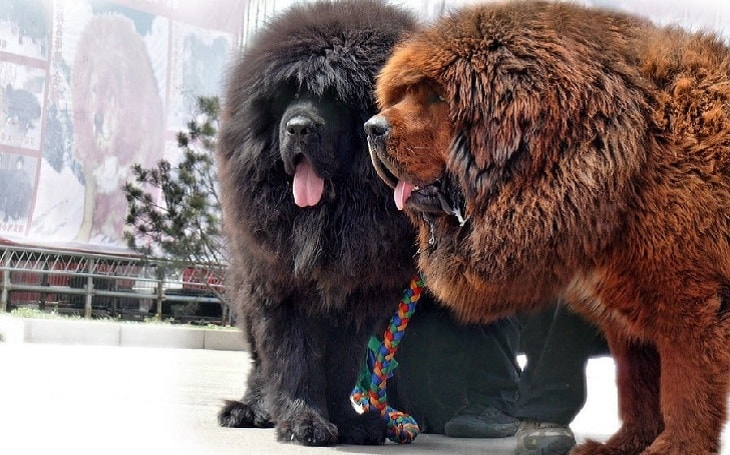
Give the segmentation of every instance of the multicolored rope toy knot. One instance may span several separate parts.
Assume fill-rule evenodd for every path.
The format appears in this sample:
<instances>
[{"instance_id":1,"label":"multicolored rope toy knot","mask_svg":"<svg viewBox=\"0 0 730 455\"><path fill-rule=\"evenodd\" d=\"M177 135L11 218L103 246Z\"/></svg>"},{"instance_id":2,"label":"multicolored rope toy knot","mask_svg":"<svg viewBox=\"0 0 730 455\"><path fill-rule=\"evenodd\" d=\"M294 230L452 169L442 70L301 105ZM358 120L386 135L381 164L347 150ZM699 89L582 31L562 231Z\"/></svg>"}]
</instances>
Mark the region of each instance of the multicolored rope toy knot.
<instances>
[{"instance_id":1,"label":"multicolored rope toy knot","mask_svg":"<svg viewBox=\"0 0 730 455\"><path fill-rule=\"evenodd\" d=\"M417 302L420 298L424 283L421 275L415 275L412 279L409 288L404 290L402 299L385 332L382 343L375 337L371 337L368 346L367 360L362 368L358 382L352 393L352 399L366 411L374 407L388 423L387 435L389 440L403 444L412 442L419 433L418 423L410 415L394 409L387 404L387 379L392 376L394 370L398 364L394 357L409 321L415 310Z\"/></svg>"}]
</instances>

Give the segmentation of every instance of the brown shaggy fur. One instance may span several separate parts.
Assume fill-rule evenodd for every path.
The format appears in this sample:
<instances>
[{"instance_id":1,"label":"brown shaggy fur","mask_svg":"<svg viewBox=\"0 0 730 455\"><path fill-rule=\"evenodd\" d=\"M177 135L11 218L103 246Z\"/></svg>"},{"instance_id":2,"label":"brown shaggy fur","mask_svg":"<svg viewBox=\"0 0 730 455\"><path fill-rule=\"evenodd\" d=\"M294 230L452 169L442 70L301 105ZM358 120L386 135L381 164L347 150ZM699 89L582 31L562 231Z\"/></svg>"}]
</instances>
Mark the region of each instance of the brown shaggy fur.
<instances>
[{"instance_id":1,"label":"brown shaggy fur","mask_svg":"<svg viewBox=\"0 0 730 455\"><path fill-rule=\"evenodd\" d=\"M691 34L676 28L659 28L633 16L563 3L519 2L467 8L417 33L399 45L379 76L377 94L382 113L366 123L373 162L380 175L393 186L399 181L417 185L404 207L420 230L420 264L430 288L468 322L484 322L561 297L604 330L617 364L622 428L605 445L590 441L573 450L574 454L690 455L718 452L730 375L730 49L712 34Z\"/></svg>"}]
</instances>

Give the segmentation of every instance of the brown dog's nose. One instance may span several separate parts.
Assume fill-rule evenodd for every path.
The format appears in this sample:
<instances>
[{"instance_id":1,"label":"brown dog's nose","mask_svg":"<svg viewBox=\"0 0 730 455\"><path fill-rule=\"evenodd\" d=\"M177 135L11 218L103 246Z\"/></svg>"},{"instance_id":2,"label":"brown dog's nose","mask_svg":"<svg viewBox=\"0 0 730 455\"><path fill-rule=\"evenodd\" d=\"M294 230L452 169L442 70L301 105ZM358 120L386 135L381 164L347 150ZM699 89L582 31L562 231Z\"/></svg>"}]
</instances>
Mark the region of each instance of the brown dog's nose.
<instances>
[{"instance_id":1,"label":"brown dog's nose","mask_svg":"<svg viewBox=\"0 0 730 455\"><path fill-rule=\"evenodd\" d=\"M388 133L390 129L390 125L386 118L381 115L375 115L368 120L364 125L364 129L368 136L375 138L384 136Z\"/></svg>"}]
</instances>

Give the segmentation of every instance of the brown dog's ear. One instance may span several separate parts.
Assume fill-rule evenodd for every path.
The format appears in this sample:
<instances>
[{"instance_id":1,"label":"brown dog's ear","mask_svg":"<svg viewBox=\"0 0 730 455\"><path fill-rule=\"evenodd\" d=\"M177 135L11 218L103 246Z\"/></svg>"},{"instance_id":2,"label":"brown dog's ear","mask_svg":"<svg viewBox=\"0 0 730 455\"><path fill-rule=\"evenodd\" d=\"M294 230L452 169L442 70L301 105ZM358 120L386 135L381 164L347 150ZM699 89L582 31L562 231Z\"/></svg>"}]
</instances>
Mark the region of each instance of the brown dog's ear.
<instances>
[{"instance_id":1,"label":"brown dog's ear","mask_svg":"<svg viewBox=\"0 0 730 455\"><path fill-rule=\"evenodd\" d=\"M469 136L463 131L458 131L455 136L451 146L447 164L447 171L456 176L456 184L461 187L466 199L471 200L474 196L475 189L471 183L474 179L474 176L478 174L478 167L476 164L475 159L471 151Z\"/></svg>"},{"instance_id":2,"label":"brown dog's ear","mask_svg":"<svg viewBox=\"0 0 730 455\"><path fill-rule=\"evenodd\" d=\"M516 140L516 146L512 148L502 148L495 157L489 152L500 147L496 142L489 146L483 144L478 147L474 147L473 132L462 131L457 132L452 143L447 164L447 171L456 177L456 181L467 201L473 201L477 204L481 204L493 196L513 171L512 167L518 156L524 155L520 150L521 139Z\"/></svg>"},{"instance_id":3,"label":"brown dog's ear","mask_svg":"<svg viewBox=\"0 0 730 455\"><path fill-rule=\"evenodd\" d=\"M472 151L470 134L462 130L457 132L451 145L450 151L447 164L447 171L456 177L456 183L460 188L466 200L470 201L476 198L489 195L496 190L494 183L491 179L484 180L483 175L484 168L478 163Z\"/></svg>"},{"instance_id":4,"label":"brown dog's ear","mask_svg":"<svg viewBox=\"0 0 730 455\"><path fill-rule=\"evenodd\" d=\"M519 148L523 136L522 119L516 117L522 114L513 106L509 115L511 116L505 116L496 121L494 120L485 125L485 131L482 136L474 139L482 142L476 147L484 156L477 156L477 160L485 167L494 166L498 168L505 168L513 155Z\"/></svg>"},{"instance_id":5,"label":"brown dog's ear","mask_svg":"<svg viewBox=\"0 0 730 455\"><path fill-rule=\"evenodd\" d=\"M464 85L444 84L449 91L452 102L453 122L457 132L452 142L449 168L461 174L465 185L471 185L469 189L465 186L467 197L488 197L498 190L497 185L506 180L516 169L528 151L530 139L545 126L545 119L550 116L544 103L552 104L550 100L540 96L534 87L542 85L539 76L526 71L512 73L505 69L500 72L501 77L490 80L477 69L465 64L458 67L460 79L471 82Z\"/></svg>"}]
</instances>

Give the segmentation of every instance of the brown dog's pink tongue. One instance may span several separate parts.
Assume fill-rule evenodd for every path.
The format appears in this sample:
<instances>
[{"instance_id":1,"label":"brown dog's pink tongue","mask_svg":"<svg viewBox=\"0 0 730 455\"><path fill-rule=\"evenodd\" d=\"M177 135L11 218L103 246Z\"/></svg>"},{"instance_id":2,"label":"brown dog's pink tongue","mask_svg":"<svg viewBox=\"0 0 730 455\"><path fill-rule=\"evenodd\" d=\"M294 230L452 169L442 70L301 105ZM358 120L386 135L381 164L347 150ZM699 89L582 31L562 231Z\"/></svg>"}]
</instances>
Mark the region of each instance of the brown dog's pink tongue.
<instances>
[{"instance_id":1,"label":"brown dog's pink tongue","mask_svg":"<svg viewBox=\"0 0 730 455\"><path fill-rule=\"evenodd\" d=\"M309 160L305 157L296 167L293 183L293 192L295 204L300 207L314 206L319 202L322 196L324 188L324 180L316 174Z\"/></svg>"},{"instance_id":2,"label":"brown dog's pink tongue","mask_svg":"<svg viewBox=\"0 0 730 455\"><path fill-rule=\"evenodd\" d=\"M400 180L397 185L394 191L394 198L396 205L399 210L402 210L406 202L410 196L415 186L407 182Z\"/></svg>"}]
</instances>

